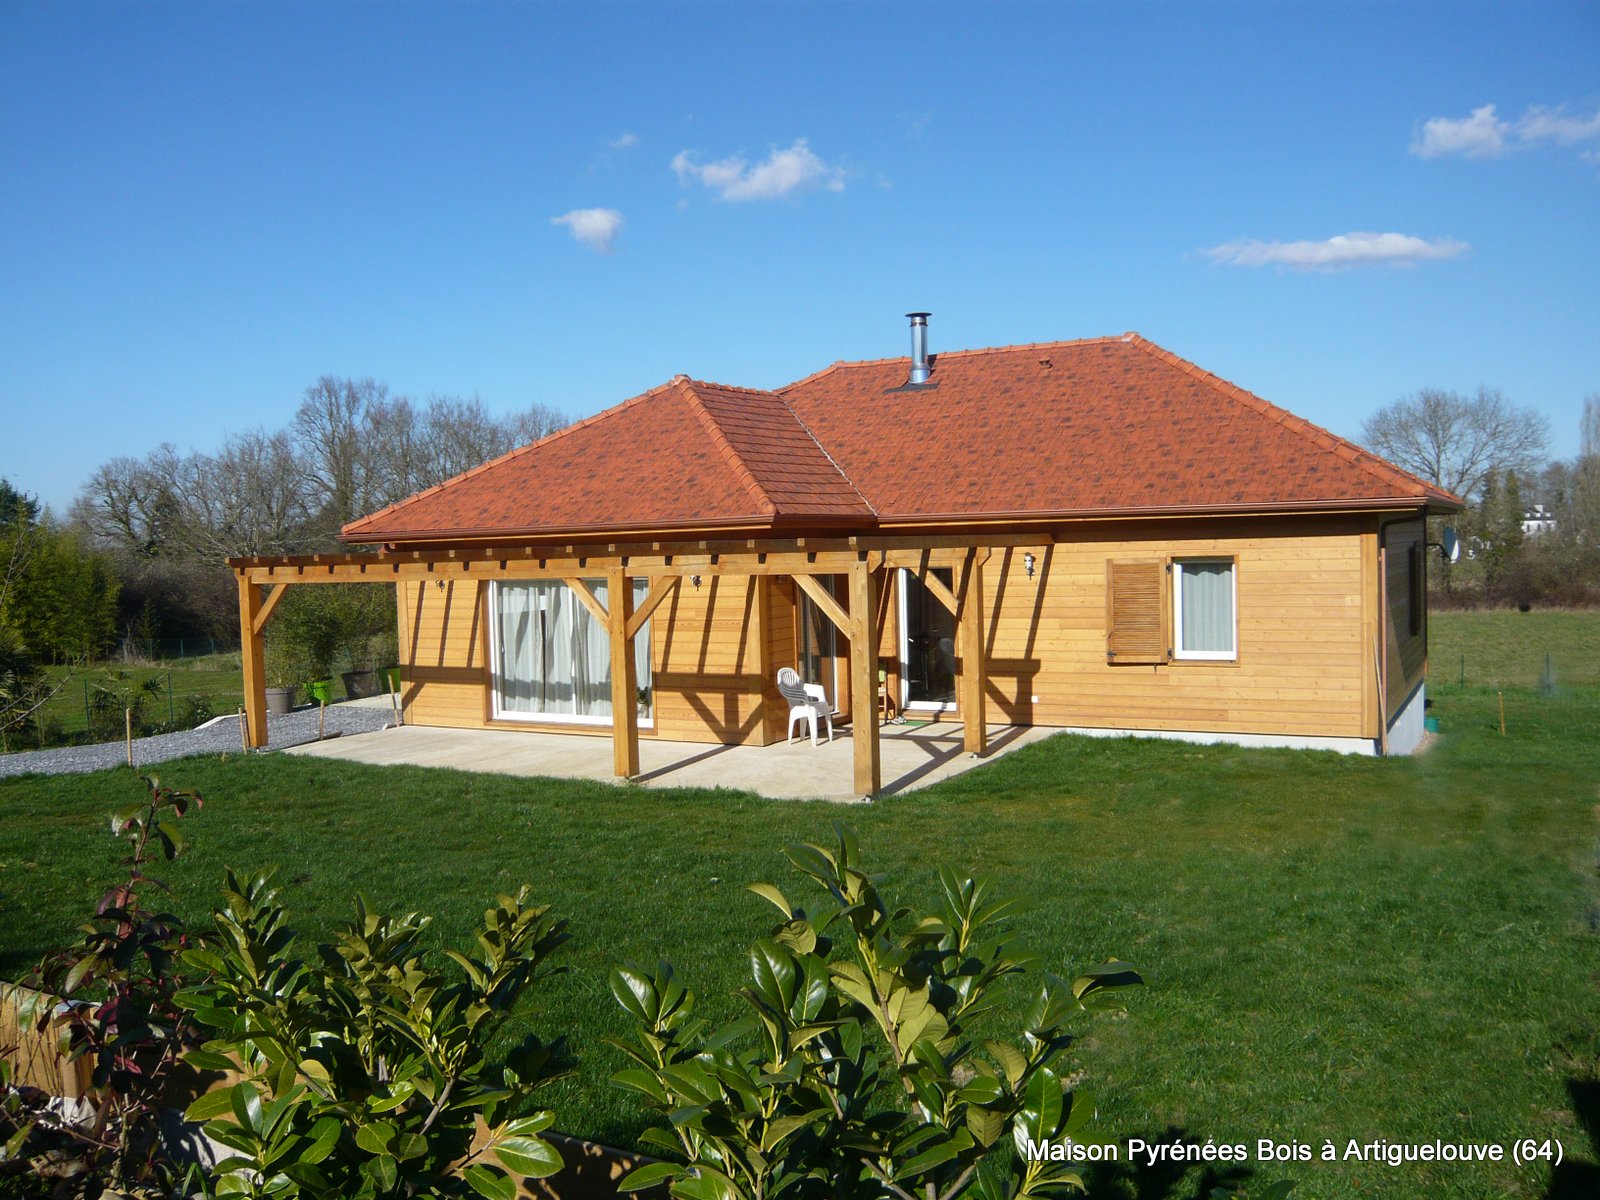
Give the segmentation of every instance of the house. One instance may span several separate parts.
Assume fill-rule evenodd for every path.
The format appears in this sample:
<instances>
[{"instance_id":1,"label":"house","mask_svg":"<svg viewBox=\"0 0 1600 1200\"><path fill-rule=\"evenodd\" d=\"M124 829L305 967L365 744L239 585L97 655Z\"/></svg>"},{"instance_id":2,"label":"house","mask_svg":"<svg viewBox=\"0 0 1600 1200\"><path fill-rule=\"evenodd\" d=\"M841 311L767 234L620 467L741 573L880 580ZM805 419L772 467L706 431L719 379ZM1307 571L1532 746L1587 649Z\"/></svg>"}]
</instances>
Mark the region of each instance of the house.
<instances>
[{"instance_id":1,"label":"house","mask_svg":"<svg viewBox=\"0 0 1600 1200\"><path fill-rule=\"evenodd\" d=\"M1536 503L1525 509L1520 523L1523 534L1529 537L1538 536L1554 531L1557 525L1557 519L1553 511L1542 504Z\"/></svg>"},{"instance_id":2,"label":"house","mask_svg":"<svg viewBox=\"0 0 1600 1200\"><path fill-rule=\"evenodd\" d=\"M1459 499L1135 335L929 354L926 314L912 314L912 357L838 363L776 391L745 389L678 376L653 390L347 526L342 537L377 553L230 560L239 580L253 740L262 745L260 634L285 585L360 580L397 583L406 719L416 724L591 732L612 737L617 775L637 775L639 737L763 745L783 738L788 723L774 677L786 665L822 686L854 727L856 792L879 791L878 723L884 711L960 719L967 751L984 752L989 721L1107 734L1134 733L1371 753L1407 753L1421 741L1427 632L1425 515L1459 509Z\"/></svg>"}]
</instances>

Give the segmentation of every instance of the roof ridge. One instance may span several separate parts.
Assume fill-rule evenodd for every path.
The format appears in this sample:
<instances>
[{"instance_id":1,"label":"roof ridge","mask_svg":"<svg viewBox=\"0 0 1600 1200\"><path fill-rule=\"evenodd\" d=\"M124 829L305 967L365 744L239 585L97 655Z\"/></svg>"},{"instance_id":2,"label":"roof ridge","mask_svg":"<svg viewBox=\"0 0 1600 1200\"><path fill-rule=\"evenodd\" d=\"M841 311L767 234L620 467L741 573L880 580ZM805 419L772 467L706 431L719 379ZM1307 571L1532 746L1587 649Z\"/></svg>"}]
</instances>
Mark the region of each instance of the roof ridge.
<instances>
[{"instance_id":1,"label":"roof ridge","mask_svg":"<svg viewBox=\"0 0 1600 1200\"><path fill-rule=\"evenodd\" d=\"M828 462L859 499L865 508L875 517L879 516L878 510L844 470L831 453L782 395L774 393L779 401L789 413L799 427L813 443Z\"/></svg>"},{"instance_id":2,"label":"roof ridge","mask_svg":"<svg viewBox=\"0 0 1600 1200\"><path fill-rule=\"evenodd\" d=\"M1004 353L1025 350L1055 349L1104 343L1108 344L1127 341L1139 335L1131 333L1042 342L1013 344L996 347L982 347L954 350L935 351L929 355L935 366L940 358L964 357ZM840 368L870 367L910 361L909 354L868 360L838 360L807 376L773 390L779 394L821 378Z\"/></svg>"},{"instance_id":3,"label":"roof ridge","mask_svg":"<svg viewBox=\"0 0 1600 1200\"><path fill-rule=\"evenodd\" d=\"M455 483L478 475L504 462L517 458L599 421L613 414L651 399L677 385L679 380L686 378L680 375L643 393L582 419L449 478L341 526L340 537L374 521L381 516L400 510Z\"/></svg>"},{"instance_id":4,"label":"roof ridge","mask_svg":"<svg viewBox=\"0 0 1600 1200\"><path fill-rule=\"evenodd\" d=\"M756 503L759 511L769 516L778 513L777 507L726 435L696 389L697 383L686 378L676 382L689 399L691 408L717 448L731 467L742 485ZM699 385L713 387L717 385Z\"/></svg>"},{"instance_id":5,"label":"roof ridge","mask_svg":"<svg viewBox=\"0 0 1600 1200\"><path fill-rule=\"evenodd\" d=\"M1300 435L1382 482L1389 484L1413 485L1424 495L1432 491L1458 501L1460 498L1389 462L1342 437L1212 373L1135 333L1129 333L1122 340L1252 409L1286 430Z\"/></svg>"}]
</instances>

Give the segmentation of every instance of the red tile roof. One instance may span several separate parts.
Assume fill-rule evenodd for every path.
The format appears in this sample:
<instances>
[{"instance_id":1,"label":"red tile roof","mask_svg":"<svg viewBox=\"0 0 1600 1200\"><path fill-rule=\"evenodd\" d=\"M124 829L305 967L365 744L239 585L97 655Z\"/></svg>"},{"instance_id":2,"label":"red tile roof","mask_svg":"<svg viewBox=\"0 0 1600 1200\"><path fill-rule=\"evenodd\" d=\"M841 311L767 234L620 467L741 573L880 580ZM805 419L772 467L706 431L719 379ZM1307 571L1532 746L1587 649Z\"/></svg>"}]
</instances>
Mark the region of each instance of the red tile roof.
<instances>
[{"instance_id":1,"label":"red tile roof","mask_svg":"<svg viewBox=\"0 0 1600 1200\"><path fill-rule=\"evenodd\" d=\"M852 528L979 519L1400 506L1455 507L1449 494L1132 334L1117 337L937 354L929 386L906 390L907 358L838 364L773 393L681 378L345 527L348 541L436 541L464 537L542 537L612 532L669 533L697 529Z\"/></svg>"}]
</instances>

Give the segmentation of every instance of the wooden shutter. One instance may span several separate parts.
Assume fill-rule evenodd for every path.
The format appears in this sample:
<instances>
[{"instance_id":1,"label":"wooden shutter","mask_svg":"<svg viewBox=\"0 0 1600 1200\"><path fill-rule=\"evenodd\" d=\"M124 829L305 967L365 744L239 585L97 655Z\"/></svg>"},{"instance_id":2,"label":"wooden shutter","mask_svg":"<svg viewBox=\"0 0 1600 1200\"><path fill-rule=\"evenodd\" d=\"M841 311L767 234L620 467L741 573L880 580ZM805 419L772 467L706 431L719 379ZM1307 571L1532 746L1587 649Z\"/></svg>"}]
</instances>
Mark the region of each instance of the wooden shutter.
<instances>
[{"instance_id":1,"label":"wooden shutter","mask_svg":"<svg viewBox=\"0 0 1600 1200\"><path fill-rule=\"evenodd\" d=\"M1169 659L1168 576L1166 563L1161 560L1107 561L1107 662L1116 665L1162 663Z\"/></svg>"}]
</instances>

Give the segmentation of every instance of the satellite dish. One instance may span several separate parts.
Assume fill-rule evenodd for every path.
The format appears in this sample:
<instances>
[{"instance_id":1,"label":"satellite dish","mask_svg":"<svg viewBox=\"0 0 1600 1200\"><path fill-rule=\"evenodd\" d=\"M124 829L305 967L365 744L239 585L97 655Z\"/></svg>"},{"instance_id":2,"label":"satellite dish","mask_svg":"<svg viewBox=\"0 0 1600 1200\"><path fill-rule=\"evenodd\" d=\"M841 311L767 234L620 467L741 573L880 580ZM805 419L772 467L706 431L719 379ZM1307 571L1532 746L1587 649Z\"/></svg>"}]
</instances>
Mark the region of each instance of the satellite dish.
<instances>
[{"instance_id":1,"label":"satellite dish","mask_svg":"<svg viewBox=\"0 0 1600 1200\"><path fill-rule=\"evenodd\" d=\"M1454 563L1459 561L1461 553L1461 546L1455 528L1446 526L1443 530L1441 548L1442 556L1447 562Z\"/></svg>"}]
</instances>

